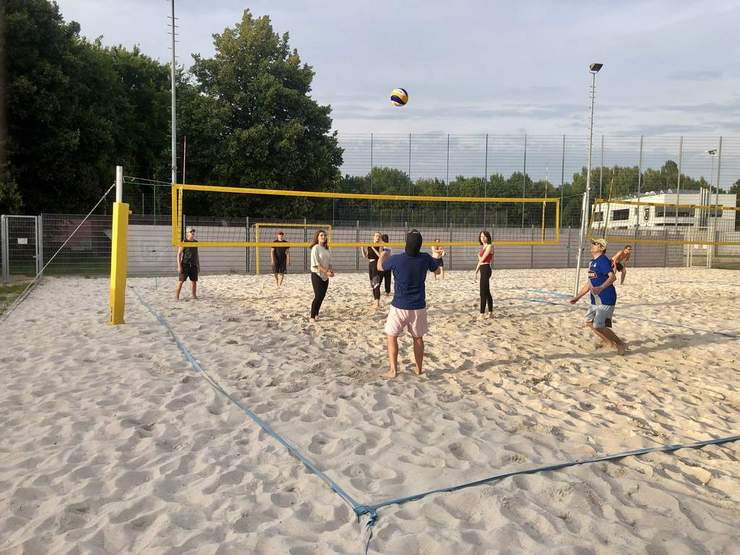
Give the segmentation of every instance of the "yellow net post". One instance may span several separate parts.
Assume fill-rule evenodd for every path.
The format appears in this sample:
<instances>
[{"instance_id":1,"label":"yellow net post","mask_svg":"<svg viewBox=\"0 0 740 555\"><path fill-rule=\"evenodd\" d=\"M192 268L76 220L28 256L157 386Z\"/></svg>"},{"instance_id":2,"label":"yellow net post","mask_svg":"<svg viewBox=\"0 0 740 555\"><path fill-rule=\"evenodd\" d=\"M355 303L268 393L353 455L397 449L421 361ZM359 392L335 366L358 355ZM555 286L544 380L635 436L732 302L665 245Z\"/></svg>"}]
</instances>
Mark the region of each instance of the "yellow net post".
<instances>
[{"instance_id":1,"label":"yellow net post","mask_svg":"<svg viewBox=\"0 0 740 555\"><path fill-rule=\"evenodd\" d=\"M121 166L116 166L116 201L113 206L112 230L111 267L110 292L110 324L117 325L124 323L125 309L125 296L127 273L127 241L129 205L122 202L123 170Z\"/></svg>"}]
</instances>

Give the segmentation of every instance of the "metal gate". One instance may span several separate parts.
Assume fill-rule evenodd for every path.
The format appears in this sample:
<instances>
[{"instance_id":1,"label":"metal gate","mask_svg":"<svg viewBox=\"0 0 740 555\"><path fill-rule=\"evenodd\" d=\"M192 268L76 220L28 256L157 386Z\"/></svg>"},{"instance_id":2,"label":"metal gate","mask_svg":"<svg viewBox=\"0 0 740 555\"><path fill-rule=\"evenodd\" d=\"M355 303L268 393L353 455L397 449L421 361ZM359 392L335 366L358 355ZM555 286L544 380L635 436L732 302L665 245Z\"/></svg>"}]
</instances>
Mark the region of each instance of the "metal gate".
<instances>
[{"instance_id":1,"label":"metal gate","mask_svg":"<svg viewBox=\"0 0 740 555\"><path fill-rule=\"evenodd\" d=\"M2 280L7 283L14 279L28 277L35 277L41 270L43 266L43 248L41 216L4 215L0 216L0 235L2 266Z\"/></svg>"}]
</instances>

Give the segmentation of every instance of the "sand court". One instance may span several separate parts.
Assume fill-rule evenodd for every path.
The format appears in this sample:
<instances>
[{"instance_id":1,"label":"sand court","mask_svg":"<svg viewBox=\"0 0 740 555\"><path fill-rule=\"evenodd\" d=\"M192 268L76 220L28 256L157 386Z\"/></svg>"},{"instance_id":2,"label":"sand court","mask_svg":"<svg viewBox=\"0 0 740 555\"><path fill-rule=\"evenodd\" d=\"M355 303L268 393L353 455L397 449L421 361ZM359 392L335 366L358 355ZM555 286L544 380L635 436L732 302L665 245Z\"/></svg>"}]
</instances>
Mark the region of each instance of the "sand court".
<instances>
[{"instance_id":1,"label":"sand court","mask_svg":"<svg viewBox=\"0 0 740 555\"><path fill-rule=\"evenodd\" d=\"M260 417L357 501L372 503L481 479L498 473L651 446L691 442L740 433L740 292L734 272L695 269L633 269L619 292L614 328L630 345L627 357L601 347L583 326L586 304L567 305L574 272L565 270L493 271L494 320L477 321L478 288L470 272L450 272L445 280L427 279L430 329L423 377L413 376L410 338L401 339L400 376L391 382L379 378L387 365L383 327L387 309L374 311L365 274L342 274L332 281L318 323L308 323L311 286L306 275L287 275L285 287L276 290L271 276L202 276L198 299L175 302L172 282L130 278L129 285L171 328L194 358L229 394ZM89 551L315 553L360 552L362 531L350 507L235 407L214 392L192 368L165 329L130 289L125 327L107 327L107 280L71 278L46 280L3 325L0 417L6 433L0 443L0 553L67 552L76 544ZM512 478L381 510L370 553L449 553L562 552L728 552L738 539L740 515L740 446L733 443Z\"/></svg>"}]
</instances>

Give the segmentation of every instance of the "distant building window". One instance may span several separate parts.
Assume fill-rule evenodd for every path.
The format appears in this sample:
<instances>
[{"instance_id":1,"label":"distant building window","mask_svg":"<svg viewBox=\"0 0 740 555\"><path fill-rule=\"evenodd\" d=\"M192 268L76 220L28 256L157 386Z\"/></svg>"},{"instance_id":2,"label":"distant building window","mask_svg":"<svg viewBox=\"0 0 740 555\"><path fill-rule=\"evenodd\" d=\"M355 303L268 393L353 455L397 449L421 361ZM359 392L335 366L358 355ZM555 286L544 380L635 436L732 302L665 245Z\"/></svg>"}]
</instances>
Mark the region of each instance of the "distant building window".
<instances>
[{"instance_id":1,"label":"distant building window","mask_svg":"<svg viewBox=\"0 0 740 555\"><path fill-rule=\"evenodd\" d=\"M595 222L599 222L603 221L604 217L604 216L603 212L596 212L594 215L594 220Z\"/></svg>"},{"instance_id":2,"label":"distant building window","mask_svg":"<svg viewBox=\"0 0 740 555\"><path fill-rule=\"evenodd\" d=\"M612 217L613 221L628 220L630 216L630 212L629 208L625 208L627 209L614 210L612 213Z\"/></svg>"}]
</instances>

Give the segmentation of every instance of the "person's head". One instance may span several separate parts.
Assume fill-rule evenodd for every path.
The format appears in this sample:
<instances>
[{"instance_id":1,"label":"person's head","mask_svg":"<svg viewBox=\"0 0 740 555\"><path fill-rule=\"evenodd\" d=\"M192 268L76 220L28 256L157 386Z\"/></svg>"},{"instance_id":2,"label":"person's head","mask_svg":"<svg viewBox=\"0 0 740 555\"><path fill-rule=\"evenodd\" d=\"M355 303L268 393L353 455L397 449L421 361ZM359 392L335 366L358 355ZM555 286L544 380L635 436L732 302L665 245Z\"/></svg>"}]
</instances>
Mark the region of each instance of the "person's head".
<instances>
[{"instance_id":1,"label":"person's head","mask_svg":"<svg viewBox=\"0 0 740 555\"><path fill-rule=\"evenodd\" d=\"M196 230L195 229L191 227L187 227L186 230L186 237L189 241L190 240L194 239L196 232Z\"/></svg>"},{"instance_id":2,"label":"person's head","mask_svg":"<svg viewBox=\"0 0 740 555\"><path fill-rule=\"evenodd\" d=\"M423 239L421 234L418 230L414 229L407 234L405 248L405 253L410 256L417 256L421 250Z\"/></svg>"},{"instance_id":3,"label":"person's head","mask_svg":"<svg viewBox=\"0 0 740 555\"><path fill-rule=\"evenodd\" d=\"M387 234L382 234L382 240L384 243L388 243L389 241L389 235Z\"/></svg>"},{"instance_id":4,"label":"person's head","mask_svg":"<svg viewBox=\"0 0 740 555\"><path fill-rule=\"evenodd\" d=\"M484 230L480 232L479 237L479 243L482 245L488 245L492 243L492 238L490 232Z\"/></svg>"},{"instance_id":5,"label":"person's head","mask_svg":"<svg viewBox=\"0 0 740 555\"><path fill-rule=\"evenodd\" d=\"M605 253L607 249L607 240L602 238L599 238L591 240L591 253L594 258L599 256Z\"/></svg>"},{"instance_id":6,"label":"person's head","mask_svg":"<svg viewBox=\"0 0 740 555\"><path fill-rule=\"evenodd\" d=\"M282 231L278 231L277 234L277 238L279 241L283 241L285 238L285 233Z\"/></svg>"},{"instance_id":7,"label":"person's head","mask_svg":"<svg viewBox=\"0 0 740 555\"><path fill-rule=\"evenodd\" d=\"M375 232L373 235L373 243L376 244L381 242L382 238L382 236L380 232Z\"/></svg>"},{"instance_id":8,"label":"person's head","mask_svg":"<svg viewBox=\"0 0 740 555\"><path fill-rule=\"evenodd\" d=\"M328 249L329 247L328 241L328 237L326 233L323 229L318 229L315 233L314 237L311 243L311 247L318 244Z\"/></svg>"},{"instance_id":9,"label":"person's head","mask_svg":"<svg viewBox=\"0 0 740 555\"><path fill-rule=\"evenodd\" d=\"M632 246L630 245L625 245L623 249L623 250L626 254L630 254L632 250Z\"/></svg>"}]
</instances>

